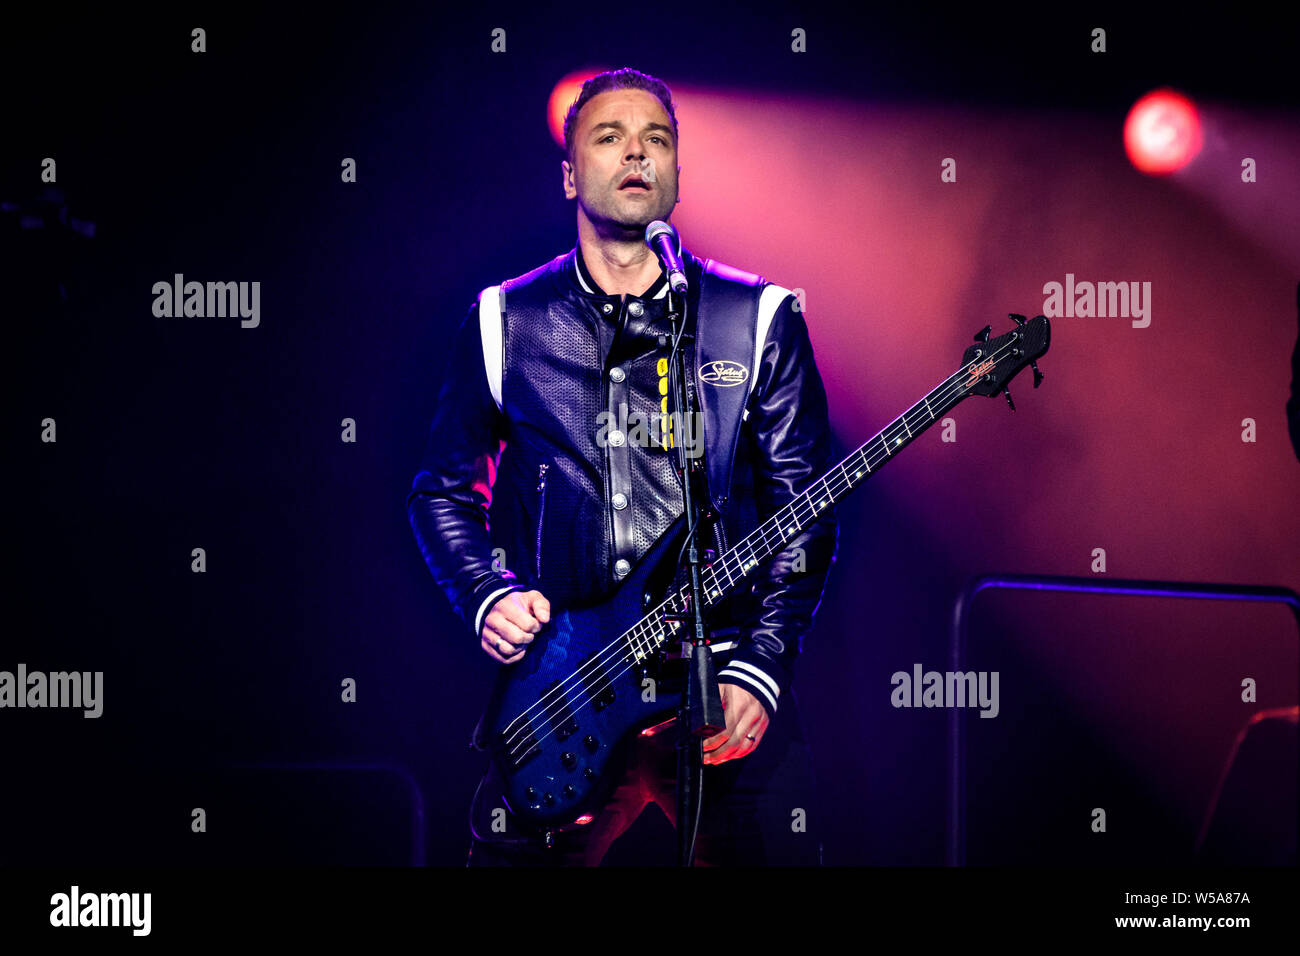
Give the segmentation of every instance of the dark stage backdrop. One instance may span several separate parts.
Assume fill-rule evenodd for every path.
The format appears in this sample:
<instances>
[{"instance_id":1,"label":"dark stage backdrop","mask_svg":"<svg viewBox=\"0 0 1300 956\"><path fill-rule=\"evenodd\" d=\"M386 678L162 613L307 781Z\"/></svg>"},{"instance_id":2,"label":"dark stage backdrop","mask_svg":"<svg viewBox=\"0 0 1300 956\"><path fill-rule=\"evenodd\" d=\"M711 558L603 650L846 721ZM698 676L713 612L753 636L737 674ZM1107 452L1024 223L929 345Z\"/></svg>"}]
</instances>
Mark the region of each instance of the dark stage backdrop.
<instances>
[{"instance_id":1,"label":"dark stage backdrop","mask_svg":"<svg viewBox=\"0 0 1300 956\"><path fill-rule=\"evenodd\" d=\"M970 578L989 571L1300 586L1299 466L1285 427L1300 275L1300 125L1282 34L1255 19L1190 22L1040 12L1028 18L852 13L801 6L716 10L693 3L689 16L622 6L556 13L533 7L234 16L199 7L136 23L79 21L6 30L3 135L3 307L11 394L6 417L9 553L0 670L103 672L103 713L0 709L2 863L280 861L464 863L466 808L482 766L466 746L494 667L459 626L418 554L403 508L433 409L449 335L479 291L571 249L577 235L545 109L554 84L573 71L633 66L667 80L679 104L682 201L673 219L689 248L801 290L839 444L847 453L954 369L976 330L1044 311L1047 282L1138 282L1146 316L1056 317L1040 390L1018 379L1014 416L1001 399L960 405L947 442L937 427L841 508L841 552L795 680L823 794L828 864L935 864L944 861L946 710L894 707L891 674L945 668L953 601ZM976 601L969 667L1002 674L998 718L970 720L970 862L1184 862L1235 736L1254 712L1297 703L1297 628L1282 609L1104 597L999 595ZM1135 172L1122 151L1123 116L1138 96L1169 84L1201 106L1206 147L1190 167L1165 179ZM154 317L152 286L174 278L259 283L259 321ZM1107 29L1108 52L1090 53L1090 30ZM207 52L190 52L192 28L206 29ZM666 821L648 816L641 837L662 836ZM1242 159L1256 160L1257 182L1242 182ZM207 833L192 833L193 809L205 809ZM56 183L40 179L45 158L56 159ZM1098 806L1111 825L1091 832Z\"/></svg>"}]
</instances>

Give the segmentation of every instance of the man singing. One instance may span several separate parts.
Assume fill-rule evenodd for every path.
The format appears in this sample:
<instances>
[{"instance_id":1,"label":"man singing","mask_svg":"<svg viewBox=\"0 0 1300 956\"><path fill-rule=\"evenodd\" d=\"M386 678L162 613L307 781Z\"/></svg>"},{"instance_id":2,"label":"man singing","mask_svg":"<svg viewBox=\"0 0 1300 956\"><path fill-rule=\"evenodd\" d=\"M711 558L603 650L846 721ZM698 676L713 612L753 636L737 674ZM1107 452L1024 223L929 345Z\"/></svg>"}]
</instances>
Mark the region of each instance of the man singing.
<instances>
[{"instance_id":1,"label":"man singing","mask_svg":"<svg viewBox=\"0 0 1300 956\"><path fill-rule=\"evenodd\" d=\"M486 655L505 668L526 658L530 643L555 609L587 606L606 599L684 509L675 458L698 430L665 415L671 338L666 277L644 236L648 223L669 218L678 200L678 127L667 85L633 69L602 73L586 82L564 121L563 192L577 203L577 247L532 271L482 291L457 332L422 463L406 505L424 560ZM838 525L832 508L752 575L709 623L727 729L704 741L703 804L695 860L708 865L819 864L821 856L811 763L790 686L794 661L815 615L835 552ZM789 290L680 250L689 282L686 314L702 349L705 338L726 353L705 375L695 360L700 406L717 409L737 394L734 419L704 414L703 449L710 501L719 515L709 547L725 549L786 504L832 464L826 398L798 300ZM590 822L542 834L503 810L493 767L485 774L471 807L470 865L599 865L610 846L652 801L676 824L674 733L636 737L626 771L606 805ZM699 310L706 265L712 292ZM639 420L658 426L634 431L626 424Z\"/></svg>"}]
</instances>

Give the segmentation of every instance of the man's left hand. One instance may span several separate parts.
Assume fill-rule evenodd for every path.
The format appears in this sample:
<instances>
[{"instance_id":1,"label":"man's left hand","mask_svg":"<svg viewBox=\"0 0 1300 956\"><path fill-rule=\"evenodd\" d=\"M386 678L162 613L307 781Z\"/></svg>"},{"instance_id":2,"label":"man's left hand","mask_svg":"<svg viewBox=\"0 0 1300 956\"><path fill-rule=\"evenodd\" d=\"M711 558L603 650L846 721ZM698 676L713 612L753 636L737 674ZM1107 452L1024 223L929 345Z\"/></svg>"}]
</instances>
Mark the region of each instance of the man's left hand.
<instances>
[{"instance_id":1,"label":"man's left hand","mask_svg":"<svg viewBox=\"0 0 1300 956\"><path fill-rule=\"evenodd\" d=\"M744 757L756 749L770 723L765 706L757 699L742 687L732 684L720 684L719 688L726 721L726 730L706 739L703 744L703 763L707 765L724 763L729 760Z\"/></svg>"}]
</instances>

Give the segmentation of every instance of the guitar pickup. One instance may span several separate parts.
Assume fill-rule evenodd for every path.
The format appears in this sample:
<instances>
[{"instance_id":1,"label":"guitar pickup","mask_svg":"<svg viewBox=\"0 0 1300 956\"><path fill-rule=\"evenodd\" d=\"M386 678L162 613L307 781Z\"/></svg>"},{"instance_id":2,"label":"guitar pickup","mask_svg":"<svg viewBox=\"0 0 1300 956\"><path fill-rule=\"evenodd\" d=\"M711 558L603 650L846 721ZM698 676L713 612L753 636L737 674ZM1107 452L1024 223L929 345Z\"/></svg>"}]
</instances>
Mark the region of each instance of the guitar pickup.
<instances>
[{"instance_id":1,"label":"guitar pickup","mask_svg":"<svg viewBox=\"0 0 1300 956\"><path fill-rule=\"evenodd\" d=\"M548 698L552 695L558 698L558 703L550 711L550 721L552 728L558 739L562 741L578 731L578 726L568 702L562 691L560 681L556 680L548 689Z\"/></svg>"},{"instance_id":2,"label":"guitar pickup","mask_svg":"<svg viewBox=\"0 0 1300 956\"><path fill-rule=\"evenodd\" d=\"M583 675L582 680L586 694L597 713L615 702L615 692L606 670L599 658L599 651L584 659L579 666L579 672Z\"/></svg>"}]
</instances>

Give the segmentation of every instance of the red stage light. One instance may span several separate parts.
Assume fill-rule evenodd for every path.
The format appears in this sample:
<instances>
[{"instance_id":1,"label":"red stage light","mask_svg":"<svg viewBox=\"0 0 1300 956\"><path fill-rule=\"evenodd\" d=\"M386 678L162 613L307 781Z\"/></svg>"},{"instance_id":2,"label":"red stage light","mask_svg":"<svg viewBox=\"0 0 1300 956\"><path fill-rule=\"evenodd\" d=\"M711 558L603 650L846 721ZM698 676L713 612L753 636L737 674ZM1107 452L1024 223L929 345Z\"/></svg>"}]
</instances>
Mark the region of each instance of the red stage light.
<instances>
[{"instance_id":1,"label":"red stage light","mask_svg":"<svg viewBox=\"0 0 1300 956\"><path fill-rule=\"evenodd\" d=\"M593 68L570 73L561 79L554 87L548 101L547 110L548 125L553 139L562 147L564 142L563 129L565 117L569 108L578 95L584 82L604 70L603 68Z\"/></svg>"},{"instance_id":2,"label":"red stage light","mask_svg":"<svg viewBox=\"0 0 1300 956\"><path fill-rule=\"evenodd\" d=\"M1124 128L1125 147L1130 160L1137 169L1148 174L1161 175L1173 172L1183 167L1199 153L1202 143L1202 131L1199 117L1192 101L1172 90L1161 88L1140 98L1130 110Z\"/></svg>"}]
</instances>

